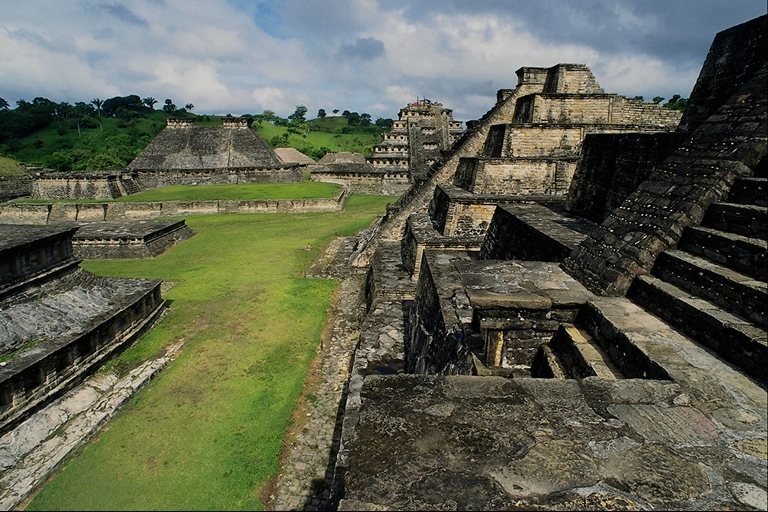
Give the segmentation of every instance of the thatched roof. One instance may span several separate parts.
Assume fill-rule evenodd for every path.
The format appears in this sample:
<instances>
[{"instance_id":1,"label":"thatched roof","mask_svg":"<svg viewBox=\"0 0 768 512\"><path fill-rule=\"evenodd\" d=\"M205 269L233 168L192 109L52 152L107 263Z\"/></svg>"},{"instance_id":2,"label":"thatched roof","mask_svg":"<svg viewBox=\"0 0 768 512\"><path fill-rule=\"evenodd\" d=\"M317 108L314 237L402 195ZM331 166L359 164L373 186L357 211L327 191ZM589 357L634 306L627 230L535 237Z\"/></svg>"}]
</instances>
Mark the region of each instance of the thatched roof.
<instances>
[{"instance_id":1,"label":"thatched roof","mask_svg":"<svg viewBox=\"0 0 768 512\"><path fill-rule=\"evenodd\" d=\"M308 165L317 163L312 158L294 148L275 148L274 151L281 161L286 164L293 164Z\"/></svg>"}]
</instances>

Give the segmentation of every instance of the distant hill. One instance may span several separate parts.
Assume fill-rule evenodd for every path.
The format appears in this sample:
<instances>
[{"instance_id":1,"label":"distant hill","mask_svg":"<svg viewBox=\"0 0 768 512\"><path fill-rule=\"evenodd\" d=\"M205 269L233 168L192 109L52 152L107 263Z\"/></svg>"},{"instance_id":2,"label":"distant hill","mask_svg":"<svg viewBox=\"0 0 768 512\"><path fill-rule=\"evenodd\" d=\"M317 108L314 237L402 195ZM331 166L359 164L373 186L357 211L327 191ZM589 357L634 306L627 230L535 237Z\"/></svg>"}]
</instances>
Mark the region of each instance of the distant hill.
<instances>
[{"instance_id":1,"label":"distant hill","mask_svg":"<svg viewBox=\"0 0 768 512\"><path fill-rule=\"evenodd\" d=\"M168 113L157 110L127 120L107 117L97 118L53 120L42 128L20 138L7 138L0 146L0 153L29 164L65 171L84 171L122 169L144 149L160 130L165 126ZM349 125L347 119L339 116L314 119L301 123L291 123L278 118L277 125L267 121L254 120L253 128L271 147L292 147L317 160L329 152L350 151L370 155L374 144L381 140L381 128L374 125L364 126ZM188 114L203 126L221 124L221 116L197 115Z\"/></svg>"}]
</instances>

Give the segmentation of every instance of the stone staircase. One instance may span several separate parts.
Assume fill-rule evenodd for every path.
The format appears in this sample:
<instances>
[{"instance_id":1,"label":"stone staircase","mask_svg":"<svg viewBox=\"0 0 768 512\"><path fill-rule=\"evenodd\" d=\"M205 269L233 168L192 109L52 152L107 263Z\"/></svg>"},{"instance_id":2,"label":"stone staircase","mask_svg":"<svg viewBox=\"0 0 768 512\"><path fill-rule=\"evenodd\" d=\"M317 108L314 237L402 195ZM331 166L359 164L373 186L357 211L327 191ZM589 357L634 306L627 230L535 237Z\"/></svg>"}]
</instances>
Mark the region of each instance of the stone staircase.
<instances>
[{"instance_id":1,"label":"stone staircase","mask_svg":"<svg viewBox=\"0 0 768 512\"><path fill-rule=\"evenodd\" d=\"M768 294L766 259L768 228L765 190L768 180L763 176L736 179L725 202L713 203L706 212L701 226L690 226L684 231L677 248L665 251L656 259L650 275L637 276L628 292L628 298L737 367L765 387L768 373L768 321L766 313Z\"/></svg>"},{"instance_id":2,"label":"stone staircase","mask_svg":"<svg viewBox=\"0 0 768 512\"><path fill-rule=\"evenodd\" d=\"M120 180L121 184L127 195L133 194L137 193L141 191L141 187L139 185L133 177L121 177Z\"/></svg>"}]
</instances>

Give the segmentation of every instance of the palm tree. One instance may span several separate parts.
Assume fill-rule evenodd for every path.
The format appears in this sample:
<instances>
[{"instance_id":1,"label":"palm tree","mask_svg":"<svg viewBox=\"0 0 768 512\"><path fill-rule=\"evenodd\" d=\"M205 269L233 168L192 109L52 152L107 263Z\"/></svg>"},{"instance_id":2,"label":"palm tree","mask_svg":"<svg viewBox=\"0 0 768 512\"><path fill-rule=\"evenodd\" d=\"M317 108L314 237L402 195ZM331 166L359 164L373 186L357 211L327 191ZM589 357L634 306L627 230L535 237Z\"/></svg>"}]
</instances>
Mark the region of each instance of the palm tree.
<instances>
[{"instance_id":1,"label":"palm tree","mask_svg":"<svg viewBox=\"0 0 768 512\"><path fill-rule=\"evenodd\" d=\"M158 103L158 102L155 98L151 97L147 97L142 100L143 103L152 110L154 110L154 104Z\"/></svg>"},{"instance_id":2,"label":"palm tree","mask_svg":"<svg viewBox=\"0 0 768 512\"><path fill-rule=\"evenodd\" d=\"M90 103L96 107L99 120L100 127L103 131L103 125L101 121L101 108L103 104L103 100L102 100L98 98L94 98Z\"/></svg>"},{"instance_id":3,"label":"palm tree","mask_svg":"<svg viewBox=\"0 0 768 512\"><path fill-rule=\"evenodd\" d=\"M103 104L103 100L102 100L98 98L94 98L90 103L96 107L98 116L100 119L101 115L101 107Z\"/></svg>"},{"instance_id":4,"label":"palm tree","mask_svg":"<svg viewBox=\"0 0 768 512\"><path fill-rule=\"evenodd\" d=\"M190 112L194 109L194 105L192 103L188 103L185 105L185 109Z\"/></svg>"}]
</instances>

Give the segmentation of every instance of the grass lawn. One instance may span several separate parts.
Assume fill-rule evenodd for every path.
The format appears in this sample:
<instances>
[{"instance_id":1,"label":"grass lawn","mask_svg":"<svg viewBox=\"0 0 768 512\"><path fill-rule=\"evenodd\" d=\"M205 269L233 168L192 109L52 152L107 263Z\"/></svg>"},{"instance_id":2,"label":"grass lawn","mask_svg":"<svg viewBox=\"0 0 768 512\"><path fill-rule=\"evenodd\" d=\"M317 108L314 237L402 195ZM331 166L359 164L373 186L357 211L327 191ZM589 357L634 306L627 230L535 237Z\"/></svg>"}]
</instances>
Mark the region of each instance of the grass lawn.
<instances>
[{"instance_id":1,"label":"grass lawn","mask_svg":"<svg viewBox=\"0 0 768 512\"><path fill-rule=\"evenodd\" d=\"M147 190L120 198L118 202L140 202L178 200L239 200L262 199L289 199L330 198L339 193L342 187L336 184L308 181L299 183L215 185L200 185L196 186L184 185L173 185L165 187Z\"/></svg>"},{"instance_id":2,"label":"grass lawn","mask_svg":"<svg viewBox=\"0 0 768 512\"><path fill-rule=\"evenodd\" d=\"M159 278L177 283L164 296L173 302L162 321L110 364L112 368L125 369L158 353L175 340L186 340L181 356L137 394L94 442L88 444L54 476L29 505L28 510L151 509L201 510L263 509L259 494L268 477L276 472L282 439L303 384L309 364L315 354L336 282L303 278L303 271L334 235L353 234L368 225L392 197L351 196L343 212L308 214L245 214L190 217L187 222L198 234L151 260L96 260L83 263L88 270L104 275Z\"/></svg>"}]
</instances>

